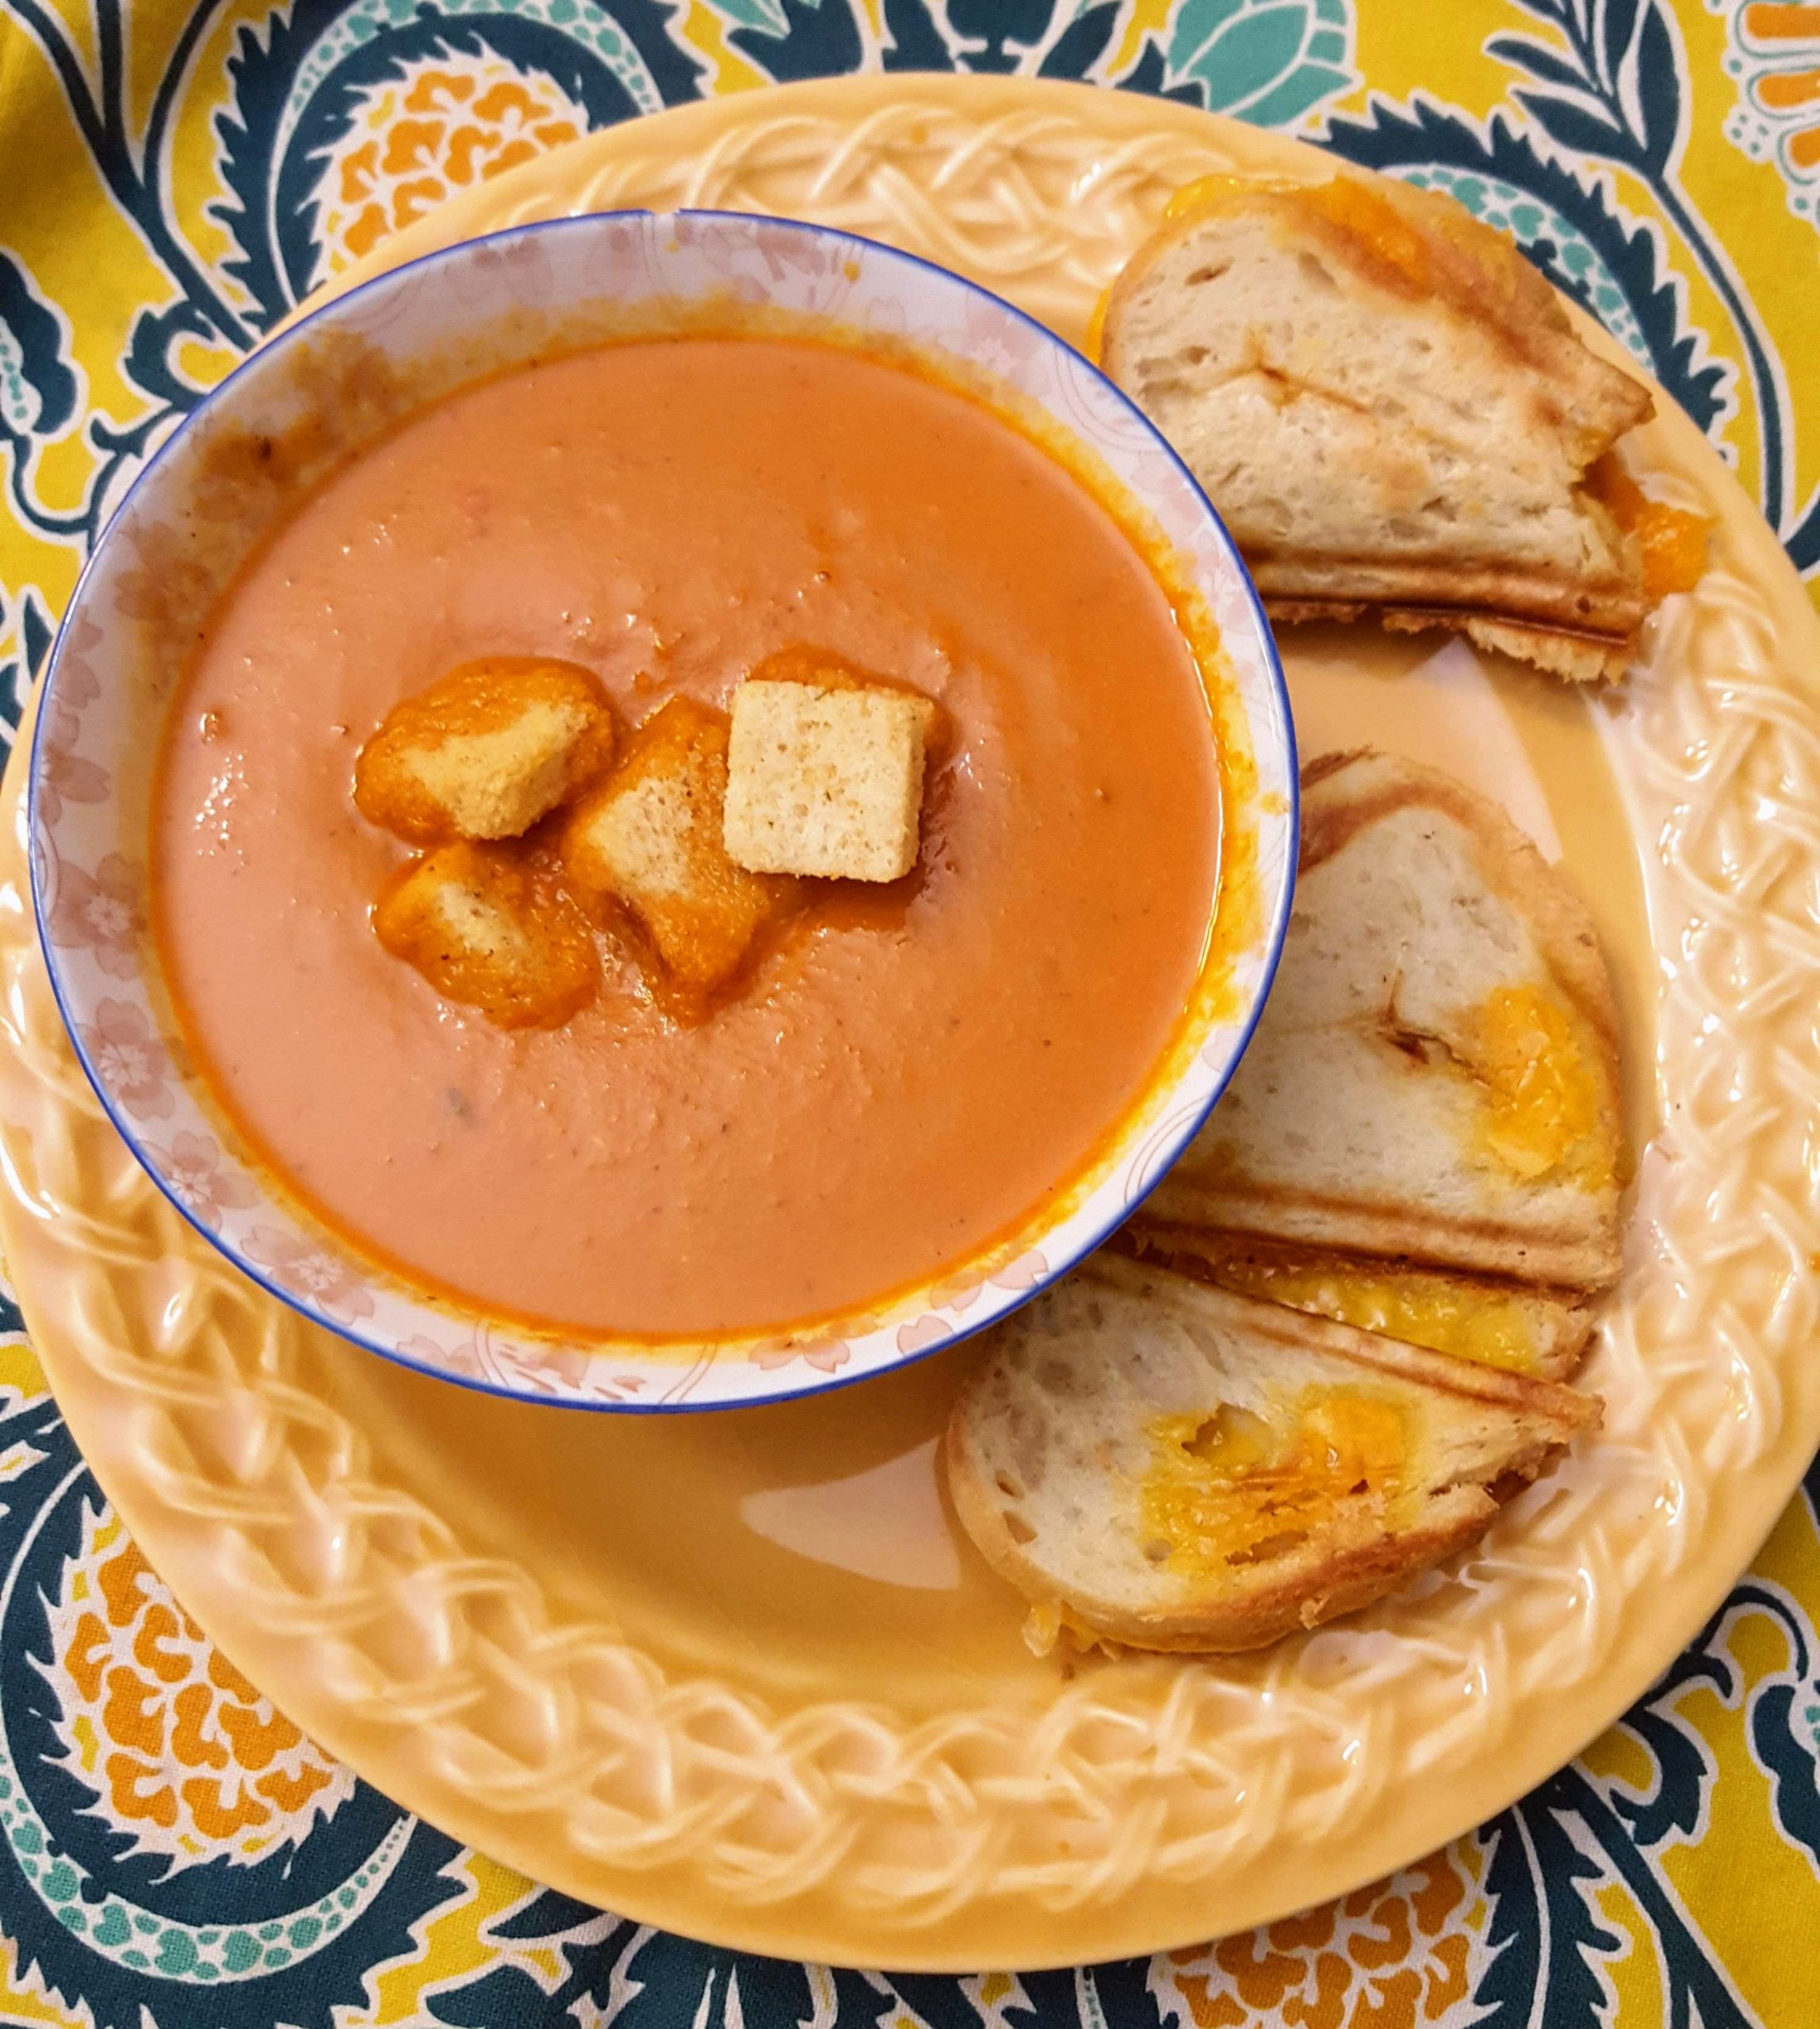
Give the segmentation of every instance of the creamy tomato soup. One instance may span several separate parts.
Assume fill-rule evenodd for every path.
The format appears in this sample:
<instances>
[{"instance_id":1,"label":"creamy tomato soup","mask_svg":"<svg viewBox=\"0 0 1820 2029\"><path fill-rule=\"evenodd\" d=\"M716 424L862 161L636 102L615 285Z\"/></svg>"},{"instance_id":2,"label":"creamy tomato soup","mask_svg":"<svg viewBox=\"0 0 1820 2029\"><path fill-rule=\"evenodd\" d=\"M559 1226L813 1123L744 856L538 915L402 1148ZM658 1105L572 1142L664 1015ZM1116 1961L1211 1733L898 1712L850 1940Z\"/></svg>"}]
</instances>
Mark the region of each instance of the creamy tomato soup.
<instances>
[{"instance_id":1,"label":"creamy tomato soup","mask_svg":"<svg viewBox=\"0 0 1820 2029\"><path fill-rule=\"evenodd\" d=\"M416 415L302 503L223 600L171 716L154 812L157 927L182 1025L225 1110L316 1215L383 1259L488 1309L568 1329L661 1336L778 1327L859 1307L960 1263L1023 1222L1092 1155L1146 1088L1197 980L1218 875L1218 773L1203 685L1163 590L1107 510L1064 468L985 407L929 377L837 347L750 337L632 342L555 359L465 390ZM768 957L739 997L695 1026L667 1019L611 961L598 1000L556 1030L507 1032L447 1002L378 944L369 905L407 849L356 815L350 792L354 755L392 705L480 655L556 655L596 671L629 726L677 691L719 705L760 657L805 642L939 698L949 740L930 781L918 872L889 889L846 889Z\"/></svg>"}]
</instances>

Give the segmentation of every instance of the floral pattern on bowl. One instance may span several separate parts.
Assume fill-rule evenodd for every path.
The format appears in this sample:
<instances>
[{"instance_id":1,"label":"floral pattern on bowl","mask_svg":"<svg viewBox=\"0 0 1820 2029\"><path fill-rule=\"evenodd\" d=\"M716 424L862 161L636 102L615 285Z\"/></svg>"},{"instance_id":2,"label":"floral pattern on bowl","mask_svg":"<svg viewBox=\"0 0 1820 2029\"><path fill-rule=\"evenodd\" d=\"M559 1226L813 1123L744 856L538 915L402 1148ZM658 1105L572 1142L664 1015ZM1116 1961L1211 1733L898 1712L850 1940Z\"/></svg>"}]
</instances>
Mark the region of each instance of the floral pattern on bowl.
<instances>
[{"instance_id":1,"label":"floral pattern on bowl","mask_svg":"<svg viewBox=\"0 0 1820 2029\"><path fill-rule=\"evenodd\" d=\"M339 298L271 342L220 386L160 451L126 497L85 571L50 661L32 757L28 822L37 923L62 1015L111 1120L174 1206L250 1277L315 1322L385 1356L452 1381L526 1400L640 1412L752 1404L846 1384L939 1350L1023 1303L1103 1240L1187 1144L1233 1072L1268 986L1287 922L1298 841L1294 742L1282 675L1260 606L1229 537L1174 453L1124 395L1046 328L976 285L908 255L826 229L739 213L602 213L499 235L411 264ZM1255 905L1245 948L1229 950L1225 992L1198 1015L1173 1071L1145 1097L1084 1186L1034 1217L1008 1249L946 1272L900 1301L790 1337L773 1334L657 1350L635 1341L559 1342L429 1297L308 1219L235 1141L175 1033L148 927L144 818L150 759L185 640L260 533L290 506L258 491L225 499L208 455L220 432L279 434L306 411L374 427L361 402L339 399L333 378L353 356L379 360L421 400L562 340L680 323L730 303L870 342L913 345L1072 441L1143 513L1219 630L1228 736L1248 749L1238 808ZM325 457L359 449L358 434L328 445Z\"/></svg>"}]
</instances>

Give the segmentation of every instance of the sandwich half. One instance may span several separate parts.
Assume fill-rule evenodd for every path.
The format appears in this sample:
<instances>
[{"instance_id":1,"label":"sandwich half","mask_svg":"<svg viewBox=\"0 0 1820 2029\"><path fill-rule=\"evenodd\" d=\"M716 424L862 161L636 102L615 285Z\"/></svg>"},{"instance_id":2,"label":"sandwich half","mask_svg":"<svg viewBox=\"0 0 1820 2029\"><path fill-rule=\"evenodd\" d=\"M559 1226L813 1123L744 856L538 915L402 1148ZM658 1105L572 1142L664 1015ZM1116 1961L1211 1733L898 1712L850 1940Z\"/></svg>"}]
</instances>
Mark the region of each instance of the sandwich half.
<instances>
[{"instance_id":1,"label":"sandwich half","mask_svg":"<svg viewBox=\"0 0 1820 2029\"><path fill-rule=\"evenodd\" d=\"M1192 1279L1102 1254L996 1330L951 1414L944 1447L948 1482L959 1518L989 1563L1033 1603L1026 1637L1041 1653L1065 1626L1076 1637L1164 1651L1241 1652L1365 1606L1482 1535L1501 1505L1599 1417L1597 1401L1554 1384L1478 1366L1212 1288Z\"/></svg>"},{"instance_id":2,"label":"sandwich half","mask_svg":"<svg viewBox=\"0 0 1820 2029\"><path fill-rule=\"evenodd\" d=\"M1641 497L1612 455L1617 441L1653 410L1647 389L1584 345L1551 288L1511 244L1448 197L1384 179L1346 175L1306 187L1218 176L1183 192L1160 229L1132 256L1109 296L1100 341L1103 364L1180 450L1232 530L1274 621L1373 615L1401 630L1445 626L1576 681L1620 673L1650 602L1635 510Z\"/></svg>"},{"instance_id":3,"label":"sandwich half","mask_svg":"<svg viewBox=\"0 0 1820 2029\"><path fill-rule=\"evenodd\" d=\"M1619 1272L1621 1118L1617 1017L1608 975L1585 905L1497 807L1436 770L1370 751L1324 757L1304 770L1301 866L1294 908L1272 994L1239 1069L1199 1136L1128 1226L1124 1244L1237 1290L1519 1370L1556 1375L1570 1367L1585 1339L1591 1301Z\"/></svg>"}]
</instances>

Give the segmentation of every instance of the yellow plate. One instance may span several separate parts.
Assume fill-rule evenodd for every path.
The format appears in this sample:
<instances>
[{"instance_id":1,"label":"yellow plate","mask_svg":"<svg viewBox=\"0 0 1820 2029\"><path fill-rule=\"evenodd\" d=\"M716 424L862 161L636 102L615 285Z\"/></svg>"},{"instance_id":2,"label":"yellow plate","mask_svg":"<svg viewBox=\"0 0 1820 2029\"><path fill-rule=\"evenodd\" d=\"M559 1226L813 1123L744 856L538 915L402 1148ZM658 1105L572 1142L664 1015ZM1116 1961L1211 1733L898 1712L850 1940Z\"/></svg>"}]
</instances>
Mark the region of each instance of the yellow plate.
<instances>
[{"instance_id":1,"label":"yellow plate","mask_svg":"<svg viewBox=\"0 0 1820 2029\"><path fill-rule=\"evenodd\" d=\"M1718 514L1713 565L1697 593L1666 608L1625 691L1591 699L1467 651L1340 630L1291 633L1288 661L1306 752L1371 739L1443 764L1502 798L1588 895L1620 979L1640 1171L1627 1267L1587 1374L1608 1401L1605 1431L1504 1514L1479 1551L1364 1616L1240 1662L1036 1663L1019 1641L1022 1606L979 1563L943 1510L933 1449L966 1351L836 1397L661 1423L578 1416L492 1400L386 1366L263 1298L170 1213L105 1123L62 1036L31 932L14 821L0 863L0 1228L36 1346L77 1439L144 1551L229 1657L324 1746L434 1823L571 1894L707 1940L816 1960L946 1970L1073 1962L1145 1952L1266 1920L1392 1870L1494 1813L1549 1773L1647 1688L1746 1565L1820 1439L1810 1149L1820 1138L1812 1028L1820 999L1818 621L1770 535L1696 430L1664 397L1638 449L1671 490ZM386 262L507 223L625 202L727 204L809 216L891 239L981 278L1070 334L1175 185L1222 167L1326 174L1311 151L1163 102L1027 82L850 79L696 106L603 133L462 197L389 246Z\"/></svg>"}]
</instances>

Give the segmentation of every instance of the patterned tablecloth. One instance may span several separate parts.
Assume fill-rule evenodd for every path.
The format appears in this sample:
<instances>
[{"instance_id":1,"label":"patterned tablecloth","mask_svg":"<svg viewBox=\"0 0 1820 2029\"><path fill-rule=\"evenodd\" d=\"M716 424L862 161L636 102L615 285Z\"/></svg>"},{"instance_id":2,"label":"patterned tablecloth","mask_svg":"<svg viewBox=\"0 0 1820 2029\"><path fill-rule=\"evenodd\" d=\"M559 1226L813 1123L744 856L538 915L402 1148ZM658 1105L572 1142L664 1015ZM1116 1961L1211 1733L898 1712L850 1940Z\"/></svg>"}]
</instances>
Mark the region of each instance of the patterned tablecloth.
<instances>
[{"instance_id":1,"label":"patterned tablecloth","mask_svg":"<svg viewBox=\"0 0 1820 2029\"><path fill-rule=\"evenodd\" d=\"M1807 572L1820 553L1820 6L1749 0L70 0L0 1L0 708L15 721L86 550L149 442L324 276L451 192L592 128L701 95L865 68L1017 70L1176 97L1312 136L1348 159L1455 192L1604 319L1718 442ZM1493 1823L1405 1874L1295 1920L1183 1954L1061 1974L954 1979L847 1974L734 1956L631 1926L541 1890L405 1815L316 1751L205 1643L127 1539L80 1462L9 1305L0 1370L0 2020L132 2029L352 2029L354 2024L955 2025L1446 2029L1700 2029L1820 2025L1820 1468L1719 1616L1661 1686L1581 1760ZM193 1972L198 1927L239 1977L209 1987ZM112 1893L105 1923L89 1919L68 1857ZM330 1894L338 1917L285 1918Z\"/></svg>"}]
</instances>

